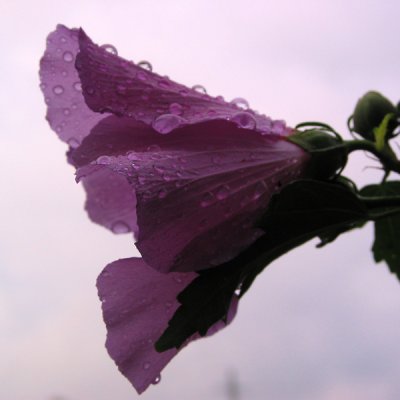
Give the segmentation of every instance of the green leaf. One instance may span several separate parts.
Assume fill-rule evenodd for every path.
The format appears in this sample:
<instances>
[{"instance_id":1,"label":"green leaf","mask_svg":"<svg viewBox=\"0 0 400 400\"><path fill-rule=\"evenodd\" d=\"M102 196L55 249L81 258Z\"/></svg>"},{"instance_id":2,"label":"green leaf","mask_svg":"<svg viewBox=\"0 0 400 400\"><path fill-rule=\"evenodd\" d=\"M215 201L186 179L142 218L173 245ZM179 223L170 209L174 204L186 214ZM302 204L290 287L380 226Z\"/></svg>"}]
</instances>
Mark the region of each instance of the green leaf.
<instances>
[{"instance_id":1,"label":"green leaf","mask_svg":"<svg viewBox=\"0 0 400 400\"><path fill-rule=\"evenodd\" d=\"M397 275L398 279L400 279L400 215L394 215L382 218L375 221L375 239L372 249L374 256L375 262L385 261L391 272ZM377 185L371 185L364 188L359 192L364 196L384 197L391 196L400 196L400 181L390 181Z\"/></svg>"},{"instance_id":2,"label":"green leaf","mask_svg":"<svg viewBox=\"0 0 400 400\"><path fill-rule=\"evenodd\" d=\"M208 329L217 321L226 319L230 304L237 288L241 285L240 297L246 292L258 274L268 265L283 254L315 237L327 234L333 230L346 228L350 225L368 219L368 213L366 208L351 189L340 184L328 183L317 181L306 180L295 182L285 187L279 194L274 196L266 213L260 222L260 227L265 231L264 235L234 259L217 267L202 271L196 279L179 294L177 299L181 304L170 321L168 326L156 344L156 350L161 352L174 347L178 348L195 333L205 335Z\"/></svg>"}]
</instances>

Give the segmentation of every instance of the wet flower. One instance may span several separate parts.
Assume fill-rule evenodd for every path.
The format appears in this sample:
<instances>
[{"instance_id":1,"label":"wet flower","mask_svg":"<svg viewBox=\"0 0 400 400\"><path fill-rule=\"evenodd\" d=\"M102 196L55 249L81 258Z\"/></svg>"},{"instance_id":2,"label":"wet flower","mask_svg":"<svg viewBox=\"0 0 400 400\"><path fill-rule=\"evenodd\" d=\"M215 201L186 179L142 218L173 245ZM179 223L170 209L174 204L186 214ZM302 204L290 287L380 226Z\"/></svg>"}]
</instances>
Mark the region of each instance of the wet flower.
<instances>
[{"instance_id":1,"label":"wet flower","mask_svg":"<svg viewBox=\"0 0 400 400\"><path fill-rule=\"evenodd\" d=\"M176 349L156 354L154 344L178 306L176 295L193 280L197 271L215 266L233 258L264 233L257 227L257 222L266 209L270 198L283 186L303 175L309 156L304 150L284 138L292 132L281 120L274 121L251 110L244 99L237 98L230 102L206 94L204 88L198 85L191 89L152 72L148 62L135 64L119 57L115 48L110 45L97 46L80 30L58 26L56 31L49 35L40 70L41 86L48 107L47 119L60 138L69 144L68 161L77 168L77 180L82 182L87 193L86 208L91 219L116 233L134 232L137 246L143 258L120 260L108 265L98 279L99 294L103 302L103 312L108 331L106 347L122 372L140 392L157 379L161 370L176 353ZM232 319L236 311L237 301L234 295L226 322ZM221 321L207 332L212 333L226 324Z\"/></svg>"}]
</instances>

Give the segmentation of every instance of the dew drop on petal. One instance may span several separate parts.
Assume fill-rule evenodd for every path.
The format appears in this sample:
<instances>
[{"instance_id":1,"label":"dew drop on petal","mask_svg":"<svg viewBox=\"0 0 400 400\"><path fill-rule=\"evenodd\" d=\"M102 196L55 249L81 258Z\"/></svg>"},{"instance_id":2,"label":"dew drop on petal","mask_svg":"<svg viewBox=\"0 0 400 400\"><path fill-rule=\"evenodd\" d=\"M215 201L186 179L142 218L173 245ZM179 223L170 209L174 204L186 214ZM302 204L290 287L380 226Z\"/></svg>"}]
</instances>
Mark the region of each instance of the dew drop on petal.
<instances>
[{"instance_id":1,"label":"dew drop on petal","mask_svg":"<svg viewBox=\"0 0 400 400\"><path fill-rule=\"evenodd\" d=\"M176 276L175 278L174 276L174 281L177 283L182 283L182 279L178 276Z\"/></svg>"},{"instance_id":2,"label":"dew drop on petal","mask_svg":"<svg viewBox=\"0 0 400 400\"><path fill-rule=\"evenodd\" d=\"M213 203L214 201L214 196L211 192L207 192L202 196L201 203L200 202L201 207L206 207Z\"/></svg>"},{"instance_id":3,"label":"dew drop on petal","mask_svg":"<svg viewBox=\"0 0 400 400\"><path fill-rule=\"evenodd\" d=\"M63 54L63 60L66 62L72 62L74 58L73 54L71 52L67 51L66 50Z\"/></svg>"},{"instance_id":4,"label":"dew drop on petal","mask_svg":"<svg viewBox=\"0 0 400 400\"><path fill-rule=\"evenodd\" d=\"M240 128L253 129L256 127L256 121L254 117L249 113L245 112L240 112L236 114L231 118L231 121L235 122Z\"/></svg>"},{"instance_id":5,"label":"dew drop on petal","mask_svg":"<svg viewBox=\"0 0 400 400\"><path fill-rule=\"evenodd\" d=\"M146 370L148 370L150 367L150 363L149 362L145 362L143 365L143 369Z\"/></svg>"},{"instance_id":6,"label":"dew drop on petal","mask_svg":"<svg viewBox=\"0 0 400 400\"><path fill-rule=\"evenodd\" d=\"M167 195L167 191L165 189L161 189L158 193L158 198L161 199L165 198Z\"/></svg>"},{"instance_id":7,"label":"dew drop on petal","mask_svg":"<svg viewBox=\"0 0 400 400\"><path fill-rule=\"evenodd\" d=\"M77 148L79 145L80 144L78 140L74 138L71 138L67 140L68 145L72 148Z\"/></svg>"},{"instance_id":8,"label":"dew drop on petal","mask_svg":"<svg viewBox=\"0 0 400 400\"><path fill-rule=\"evenodd\" d=\"M158 132L162 134L166 134L170 132L182 124L182 120L179 116L172 114L164 114L155 119L155 120L152 125L153 128Z\"/></svg>"},{"instance_id":9,"label":"dew drop on petal","mask_svg":"<svg viewBox=\"0 0 400 400\"><path fill-rule=\"evenodd\" d=\"M141 61L137 63L138 66L146 70L151 71L152 71L152 66L150 62L146 61Z\"/></svg>"},{"instance_id":10,"label":"dew drop on petal","mask_svg":"<svg viewBox=\"0 0 400 400\"><path fill-rule=\"evenodd\" d=\"M183 111L183 106L181 104L177 103L171 103L169 107L170 114L181 115Z\"/></svg>"},{"instance_id":11,"label":"dew drop on petal","mask_svg":"<svg viewBox=\"0 0 400 400\"><path fill-rule=\"evenodd\" d=\"M273 122L272 127L272 133L279 135L285 134L284 133L286 129L286 125L284 121L282 120L277 120Z\"/></svg>"},{"instance_id":12,"label":"dew drop on petal","mask_svg":"<svg viewBox=\"0 0 400 400\"><path fill-rule=\"evenodd\" d=\"M172 306L172 302L166 302L165 305L166 309L170 309Z\"/></svg>"},{"instance_id":13,"label":"dew drop on petal","mask_svg":"<svg viewBox=\"0 0 400 400\"><path fill-rule=\"evenodd\" d=\"M69 116L71 113L70 109L68 108L64 108L63 113L65 116Z\"/></svg>"},{"instance_id":14,"label":"dew drop on petal","mask_svg":"<svg viewBox=\"0 0 400 400\"><path fill-rule=\"evenodd\" d=\"M105 155L101 155L103 156L99 156L96 161L98 165L99 164L102 165L106 165L110 164L110 157Z\"/></svg>"},{"instance_id":15,"label":"dew drop on petal","mask_svg":"<svg viewBox=\"0 0 400 400\"><path fill-rule=\"evenodd\" d=\"M53 90L54 94L58 95L62 95L60 94L64 93L64 87L60 85L57 85L53 87Z\"/></svg>"},{"instance_id":16,"label":"dew drop on petal","mask_svg":"<svg viewBox=\"0 0 400 400\"><path fill-rule=\"evenodd\" d=\"M204 86L200 85L195 85L191 88L194 90L199 93L206 94L207 94L207 92Z\"/></svg>"},{"instance_id":17,"label":"dew drop on petal","mask_svg":"<svg viewBox=\"0 0 400 400\"><path fill-rule=\"evenodd\" d=\"M216 193L216 196L218 200L222 200L229 196L230 192L230 190L229 186L225 185L224 185L220 187Z\"/></svg>"},{"instance_id":18,"label":"dew drop on petal","mask_svg":"<svg viewBox=\"0 0 400 400\"><path fill-rule=\"evenodd\" d=\"M234 98L231 102L231 104L233 104L237 106L237 107L245 110L249 108L249 105L247 101L243 98L237 97L239 98Z\"/></svg>"},{"instance_id":19,"label":"dew drop on petal","mask_svg":"<svg viewBox=\"0 0 400 400\"><path fill-rule=\"evenodd\" d=\"M76 91L81 92L82 92L82 86L80 82L75 82L73 85L73 87Z\"/></svg>"},{"instance_id":20,"label":"dew drop on petal","mask_svg":"<svg viewBox=\"0 0 400 400\"><path fill-rule=\"evenodd\" d=\"M161 380L161 375L157 375L159 376L156 376L154 380L152 382L153 386L154 385L158 384Z\"/></svg>"},{"instance_id":21,"label":"dew drop on petal","mask_svg":"<svg viewBox=\"0 0 400 400\"><path fill-rule=\"evenodd\" d=\"M112 224L111 229L113 233L118 234L128 233L130 230L129 226L124 222L122 221L117 221Z\"/></svg>"},{"instance_id":22,"label":"dew drop on petal","mask_svg":"<svg viewBox=\"0 0 400 400\"><path fill-rule=\"evenodd\" d=\"M127 158L130 160L138 160L139 158L136 152L132 151L131 151L127 153Z\"/></svg>"},{"instance_id":23,"label":"dew drop on petal","mask_svg":"<svg viewBox=\"0 0 400 400\"><path fill-rule=\"evenodd\" d=\"M118 55L118 51L117 50L113 45L109 44L105 44L101 46L100 47L106 51L111 54Z\"/></svg>"},{"instance_id":24,"label":"dew drop on petal","mask_svg":"<svg viewBox=\"0 0 400 400\"><path fill-rule=\"evenodd\" d=\"M160 152L161 150L160 146L156 145L151 145L147 147L147 151L150 152Z\"/></svg>"}]
</instances>

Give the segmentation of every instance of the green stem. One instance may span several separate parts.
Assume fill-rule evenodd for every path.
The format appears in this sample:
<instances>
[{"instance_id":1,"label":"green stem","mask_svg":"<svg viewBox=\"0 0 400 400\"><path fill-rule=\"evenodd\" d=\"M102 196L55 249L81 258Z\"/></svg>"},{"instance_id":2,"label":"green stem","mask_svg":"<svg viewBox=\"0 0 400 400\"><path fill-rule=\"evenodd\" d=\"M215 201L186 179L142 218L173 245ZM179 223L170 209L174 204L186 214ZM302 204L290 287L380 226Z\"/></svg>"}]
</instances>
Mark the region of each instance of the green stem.
<instances>
[{"instance_id":1,"label":"green stem","mask_svg":"<svg viewBox=\"0 0 400 400\"><path fill-rule=\"evenodd\" d=\"M366 206L369 209L383 208L390 207L400 207L400 196L377 197L370 197L358 196L358 197Z\"/></svg>"},{"instance_id":2,"label":"green stem","mask_svg":"<svg viewBox=\"0 0 400 400\"><path fill-rule=\"evenodd\" d=\"M400 173L400 162L396 158L390 148L387 148L382 150L378 150L376 146L373 142L366 140L352 140L343 142L343 144L347 150L348 154L354 151L360 150L367 151L371 153L377 157L382 163L386 170L392 171Z\"/></svg>"}]
</instances>

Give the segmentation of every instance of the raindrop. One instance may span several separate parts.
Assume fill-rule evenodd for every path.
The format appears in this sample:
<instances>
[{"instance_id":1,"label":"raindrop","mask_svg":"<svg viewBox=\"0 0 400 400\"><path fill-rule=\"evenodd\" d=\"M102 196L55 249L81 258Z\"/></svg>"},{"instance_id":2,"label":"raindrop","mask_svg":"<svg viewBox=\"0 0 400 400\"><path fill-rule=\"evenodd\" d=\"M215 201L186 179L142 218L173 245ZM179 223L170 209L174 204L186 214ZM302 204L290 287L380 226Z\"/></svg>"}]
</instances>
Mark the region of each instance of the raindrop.
<instances>
[{"instance_id":1,"label":"raindrop","mask_svg":"<svg viewBox=\"0 0 400 400\"><path fill-rule=\"evenodd\" d=\"M70 109L68 108L64 108L63 113L65 116L69 116L71 113Z\"/></svg>"},{"instance_id":2,"label":"raindrop","mask_svg":"<svg viewBox=\"0 0 400 400\"><path fill-rule=\"evenodd\" d=\"M175 282L180 283L182 283L182 278L178 277L180 276L175 276L174 278Z\"/></svg>"},{"instance_id":3,"label":"raindrop","mask_svg":"<svg viewBox=\"0 0 400 400\"><path fill-rule=\"evenodd\" d=\"M184 89L180 89L182 90L179 90L179 94L184 97L186 97L188 95L188 91Z\"/></svg>"},{"instance_id":4,"label":"raindrop","mask_svg":"<svg viewBox=\"0 0 400 400\"><path fill-rule=\"evenodd\" d=\"M143 81L147 80L147 74L141 71L140 70L137 74L138 79L142 80Z\"/></svg>"},{"instance_id":5,"label":"raindrop","mask_svg":"<svg viewBox=\"0 0 400 400\"><path fill-rule=\"evenodd\" d=\"M90 95L94 95L95 91L96 90L92 87L87 87L86 92Z\"/></svg>"},{"instance_id":6,"label":"raindrop","mask_svg":"<svg viewBox=\"0 0 400 400\"><path fill-rule=\"evenodd\" d=\"M170 114L181 115L183 111L183 106L178 103L171 103L169 107Z\"/></svg>"},{"instance_id":7,"label":"raindrop","mask_svg":"<svg viewBox=\"0 0 400 400\"><path fill-rule=\"evenodd\" d=\"M131 151L127 153L127 158L132 161L133 160L138 160L139 158L136 153L137 152Z\"/></svg>"},{"instance_id":8,"label":"raindrop","mask_svg":"<svg viewBox=\"0 0 400 400\"><path fill-rule=\"evenodd\" d=\"M103 156L99 156L96 161L98 165L99 164L102 165L106 165L110 164L110 157L105 155L101 155Z\"/></svg>"},{"instance_id":9,"label":"raindrop","mask_svg":"<svg viewBox=\"0 0 400 400\"><path fill-rule=\"evenodd\" d=\"M245 110L249 108L249 105L247 101L243 98L237 97L239 98L233 98L235 99L231 100L231 104L233 104L237 106L237 107Z\"/></svg>"},{"instance_id":10,"label":"raindrop","mask_svg":"<svg viewBox=\"0 0 400 400\"><path fill-rule=\"evenodd\" d=\"M240 128L253 129L256 127L256 121L254 117L249 113L245 112L240 112L236 114L231 118L231 121L235 122Z\"/></svg>"},{"instance_id":11,"label":"raindrop","mask_svg":"<svg viewBox=\"0 0 400 400\"><path fill-rule=\"evenodd\" d=\"M272 133L279 135L285 134L284 133L286 129L286 125L284 121L282 120L277 120L273 122L272 129Z\"/></svg>"},{"instance_id":12,"label":"raindrop","mask_svg":"<svg viewBox=\"0 0 400 400\"><path fill-rule=\"evenodd\" d=\"M204 194L202 198L201 203L200 202L201 207L206 207L213 203L214 201L214 195L210 192L208 192Z\"/></svg>"},{"instance_id":13,"label":"raindrop","mask_svg":"<svg viewBox=\"0 0 400 400\"><path fill-rule=\"evenodd\" d=\"M73 87L76 91L81 92L82 92L82 86L80 82L75 82L73 85Z\"/></svg>"},{"instance_id":14,"label":"raindrop","mask_svg":"<svg viewBox=\"0 0 400 400\"><path fill-rule=\"evenodd\" d=\"M117 50L113 45L109 44L105 44L101 46L99 46L107 52L111 54L118 55L118 51Z\"/></svg>"},{"instance_id":15,"label":"raindrop","mask_svg":"<svg viewBox=\"0 0 400 400\"><path fill-rule=\"evenodd\" d=\"M150 71L152 71L152 66L150 62L146 61L139 61L137 65L143 69Z\"/></svg>"},{"instance_id":16,"label":"raindrop","mask_svg":"<svg viewBox=\"0 0 400 400\"><path fill-rule=\"evenodd\" d=\"M127 89L127 87L126 86L121 84L117 84L116 87L116 92L121 95L126 95Z\"/></svg>"},{"instance_id":17,"label":"raindrop","mask_svg":"<svg viewBox=\"0 0 400 400\"><path fill-rule=\"evenodd\" d=\"M150 367L150 363L149 362L145 362L143 365L143 369L146 370L148 370Z\"/></svg>"},{"instance_id":18,"label":"raindrop","mask_svg":"<svg viewBox=\"0 0 400 400\"><path fill-rule=\"evenodd\" d=\"M67 40L63 35L60 39L61 44L62 43L66 43L67 41Z\"/></svg>"},{"instance_id":19,"label":"raindrop","mask_svg":"<svg viewBox=\"0 0 400 400\"><path fill-rule=\"evenodd\" d=\"M62 95L60 94L64 93L64 87L60 85L55 86L53 88L53 92L57 95Z\"/></svg>"},{"instance_id":20,"label":"raindrop","mask_svg":"<svg viewBox=\"0 0 400 400\"><path fill-rule=\"evenodd\" d=\"M167 191L165 189L161 189L158 193L158 198L161 199L165 198L167 195Z\"/></svg>"},{"instance_id":21,"label":"raindrop","mask_svg":"<svg viewBox=\"0 0 400 400\"><path fill-rule=\"evenodd\" d=\"M207 94L207 92L204 86L200 85L195 85L191 88L194 90L199 93L206 94Z\"/></svg>"},{"instance_id":22,"label":"raindrop","mask_svg":"<svg viewBox=\"0 0 400 400\"><path fill-rule=\"evenodd\" d=\"M170 84L168 80L162 80L158 82L158 86L161 88L165 89L169 88Z\"/></svg>"},{"instance_id":23,"label":"raindrop","mask_svg":"<svg viewBox=\"0 0 400 400\"><path fill-rule=\"evenodd\" d=\"M220 95L216 97L216 100L221 103L225 102L224 101L224 97Z\"/></svg>"},{"instance_id":24,"label":"raindrop","mask_svg":"<svg viewBox=\"0 0 400 400\"><path fill-rule=\"evenodd\" d=\"M122 221L116 221L116 222L112 224L111 229L113 233L118 234L128 233L130 230L129 226L124 222Z\"/></svg>"},{"instance_id":25,"label":"raindrop","mask_svg":"<svg viewBox=\"0 0 400 400\"><path fill-rule=\"evenodd\" d=\"M67 140L68 145L72 148L77 148L79 145L80 144L78 140L74 138L71 138Z\"/></svg>"},{"instance_id":26,"label":"raindrop","mask_svg":"<svg viewBox=\"0 0 400 400\"><path fill-rule=\"evenodd\" d=\"M222 185L218 190L216 194L216 196L218 200L222 200L229 196L230 192L230 190L229 186L226 185Z\"/></svg>"},{"instance_id":27,"label":"raindrop","mask_svg":"<svg viewBox=\"0 0 400 400\"><path fill-rule=\"evenodd\" d=\"M44 90L46 88L46 84L45 83L41 83L39 86L41 90Z\"/></svg>"},{"instance_id":28,"label":"raindrop","mask_svg":"<svg viewBox=\"0 0 400 400\"><path fill-rule=\"evenodd\" d=\"M172 302L166 302L165 305L166 308L169 309L172 307Z\"/></svg>"},{"instance_id":29,"label":"raindrop","mask_svg":"<svg viewBox=\"0 0 400 400\"><path fill-rule=\"evenodd\" d=\"M182 120L179 116L172 114L165 114L160 116L153 122L152 127L158 132L162 134L166 134L170 132L182 124Z\"/></svg>"},{"instance_id":30,"label":"raindrop","mask_svg":"<svg viewBox=\"0 0 400 400\"><path fill-rule=\"evenodd\" d=\"M153 386L154 385L158 384L161 380L161 375L157 375L159 376L156 376L154 380L152 382Z\"/></svg>"},{"instance_id":31,"label":"raindrop","mask_svg":"<svg viewBox=\"0 0 400 400\"><path fill-rule=\"evenodd\" d=\"M72 61L74 58L73 54L71 52L67 51L63 53L63 60L66 62L72 62Z\"/></svg>"},{"instance_id":32,"label":"raindrop","mask_svg":"<svg viewBox=\"0 0 400 400\"><path fill-rule=\"evenodd\" d=\"M156 145L151 145L147 147L147 151L150 152L160 152L161 150L160 146Z\"/></svg>"}]
</instances>

